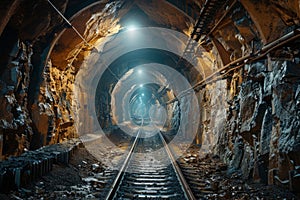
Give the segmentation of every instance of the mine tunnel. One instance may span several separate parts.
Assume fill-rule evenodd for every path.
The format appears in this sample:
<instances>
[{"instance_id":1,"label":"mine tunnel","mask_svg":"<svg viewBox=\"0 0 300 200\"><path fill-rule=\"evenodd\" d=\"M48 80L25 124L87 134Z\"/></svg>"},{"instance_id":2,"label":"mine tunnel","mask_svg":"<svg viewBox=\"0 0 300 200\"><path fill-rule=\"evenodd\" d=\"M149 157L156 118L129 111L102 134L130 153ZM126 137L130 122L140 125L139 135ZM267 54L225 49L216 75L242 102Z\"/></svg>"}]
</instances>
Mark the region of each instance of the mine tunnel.
<instances>
[{"instance_id":1,"label":"mine tunnel","mask_svg":"<svg viewBox=\"0 0 300 200\"><path fill-rule=\"evenodd\" d=\"M299 51L300 39L300 2L296 0L141 0L1 0L0 6L0 199L232 199L300 199L300 56Z\"/></svg>"}]
</instances>

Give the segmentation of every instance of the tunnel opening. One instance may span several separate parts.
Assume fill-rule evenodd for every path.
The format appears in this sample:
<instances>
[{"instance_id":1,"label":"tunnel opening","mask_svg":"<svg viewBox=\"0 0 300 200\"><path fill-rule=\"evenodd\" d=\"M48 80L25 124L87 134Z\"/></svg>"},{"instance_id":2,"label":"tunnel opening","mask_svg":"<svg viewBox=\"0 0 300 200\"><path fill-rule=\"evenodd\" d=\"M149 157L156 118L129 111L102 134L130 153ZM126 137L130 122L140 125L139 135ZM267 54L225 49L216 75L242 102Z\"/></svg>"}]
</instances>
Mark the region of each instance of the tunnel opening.
<instances>
[{"instance_id":1,"label":"tunnel opening","mask_svg":"<svg viewBox=\"0 0 300 200\"><path fill-rule=\"evenodd\" d=\"M151 89L151 86L147 84L146 85L140 84L138 89L134 91L134 92L131 96L129 101L130 107L130 111L129 109L130 114L130 118L132 119L134 123L138 125L144 126L150 125L148 124L154 120L149 117L153 116L154 117L153 113L150 112L151 106L155 106L159 101L156 96L157 96L157 91ZM142 70L140 71L137 73L142 73Z\"/></svg>"},{"instance_id":2,"label":"tunnel opening","mask_svg":"<svg viewBox=\"0 0 300 200\"><path fill-rule=\"evenodd\" d=\"M131 52L119 57L119 58L111 63L105 71L98 83L95 98L95 106L99 123L100 123L102 128L109 128L110 125L113 125L112 119L113 120L111 108L111 95L118 82L123 76L125 77L130 76L130 73L134 73L135 76L132 84L135 84L137 88L136 92L144 90L148 88L149 84L145 83L147 79L147 74L151 69L151 65L147 66L149 68L143 69L141 66L145 64L157 63L173 67L183 76L186 75L186 71L182 70L188 68L190 69L192 76L187 76L188 82L194 83L201 79L201 74L196 70L185 60L178 65L179 56L171 52L154 49L142 49ZM170 80L170 82L163 83L163 82L155 87L157 91L152 91L152 95L145 93L143 97L141 92L137 94L141 95L137 98L135 92L128 102L132 102L131 98L138 99L146 98L154 95L155 97L161 105L165 105L172 98L176 97L168 87L174 80ZM169 92L169 96L166 96L167 92ZM134 68L134 71L130 70ZM159 75L155 75L159 78ZM105 118L102 116L108 116Z\"/></svg>"}]
</instances>

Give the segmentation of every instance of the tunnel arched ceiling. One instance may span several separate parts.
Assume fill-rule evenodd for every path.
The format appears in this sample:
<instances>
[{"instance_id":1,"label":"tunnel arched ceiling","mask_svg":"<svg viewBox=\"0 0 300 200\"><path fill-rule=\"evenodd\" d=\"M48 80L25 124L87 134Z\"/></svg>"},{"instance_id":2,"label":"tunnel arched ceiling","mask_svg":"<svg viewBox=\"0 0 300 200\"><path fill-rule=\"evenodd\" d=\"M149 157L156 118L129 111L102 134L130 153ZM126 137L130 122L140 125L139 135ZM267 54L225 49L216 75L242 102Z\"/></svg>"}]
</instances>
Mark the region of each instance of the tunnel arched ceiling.
<instances>
[{"instance_id":1,"label":"tunnel arched ceiling","mask_svg":"<svg viewBox=\"0 0 300 200\"><path fill-rule=\"evenodd\" d=\"M299 7L297 1L257 1L243 0L241 1L227 1L225 5L226 9L218 12L213 18L212 23L218 24L218 28L214 28L209 34L213 42L221 56L224 64L230 63L230 58L243 54L240 49L233 53L233 49L239 49L245 44L254 39L260 41L264 44L273 41L288 32L288 27L297 27L299 24ZM119 10L123 10L119 14L119 19L126 18L126 15L130 9L138 10L143 13L144 17L151 19L149 24L169 27L190 34L192 26L205 2L192 0L186 1L171 0L167 1L151 1L151 3L144 1L126 1L126 3L119 1L108 3L110 1L97 1L91 0L83 2L76 0L71 0L67 2L61 1L53 1L54 5L60 10L69 18L74 26L83 34L85 29L85 23L90 19L92 15L102 11L107 12L106 18L116 19L116 20L108 25L115 25L118 20L116 16L110 15L108 11ZM67 32L61 41L56 41L54 51L63 55L52 55L54 65L61 68L65 65L66 59L69 60L68 55L73 48L81 42L69 27L64 30L63 21L60 17L49 5L46 1L30 2L11 1L4 4L2 11L3 15L0 19L1 24L0 35L7 25L18 30L23 40L36 41L44 34L59 35L61 30ZM102 34L110 32L113 33L114 30L107 31L105 17L99 20L101 21ZM27 19L37 19L27 23L21 23ZM18 17L13 14L17 12L23 14ZM243 13L248 13L248 17L243 17ZM257 50L262 45L257 44ZM222 16L226 13L226 17ZM97 37L97 34L93 36Z\"/></svg>"},{"instance_id":2,"label":"tunnel arched ceiling","mask_svg":"<svg viewBox=\"0 0 300 200\"><path fill-rule=\"evenodd\" d=\"M217 24L219 28L213 27L207 34L221 59L221 64L225 65L241 56L254 51L258 51L263 45L273 41L288 32L289 27L297 27L299 23L297 19L299 15L298 5L297 1L280 2L274 1L253 1L246 0L242 1L227 1L217 14L213 17L212 24ZM83 35L89 40L116 33L124 25L126 25L126 19L131 18L139 18L141 26L158 26L170 28L190 34L201 9L205 5L205 1L197 1L193 0L183 1L174 0L164 1L151 1L151 3L144 1L97 1L91 0L83 2L76 0L72 0L67 2L60 1L60 2L53 1L54 5L68 17L73 25ZM53 43L51 56L52 64L60 69L64 69L70 62L75 64L81 61L86 52L80 49L89 49L80 45L81 41L71 28L64 29L66 25L60 17L46 1L41 1L28 4L12 1L4 6L2 10L5 15L1 19L0 33L2 33L7 24L20 32L24 40L34 41L41 37L40 33L45 33L55 35L56 39ZM44 29L37 23L44 20L39 16L45 16L48 14L52 20L45 19L43 24L49 24ZM29 23L22 23L24 18L38 19ZM16 12L24 13L23 18L12 15ZM97 24L97 29L87 30ZM54 20L62 25L53 24ZM34 11L28 12L32 7ZM39 14L42 10L44 14ZM242 15L247 12L246 16Z\"/></svg>"},{"instance_id":3,"label":"tunnel arched ceiling","mask_svg":"<svg viewBox=\"0 0 300 200\"><path fill-rule=\"evenodd\" d=\"M152 1L149 7L149 2L143 1L117 1L115 2L106 4L102 2L94 3L78 11L72 18L71 22L87 39L91 43L100 38L114 34L133 24L139 27L164 27L188 33L194 21L193 19L170 3L158 1ZM67 29L59 36L58 36L54 46L50 57L54 66L62 68L71 62L73 62L72 57L78 50L85 47L77 46L82 42L72 29ZM80 51L79 56L83 56L84 53Z\"/></svg>"},{"instance_id":4,"label":"tunnel arched ceiling","mask_svg":"<svg viewBox=\"0 0 300 200\"><path fill-rule=\"evenodd\" d=\"M130 97L129 103L131 103L138 100L137 99L141 96L145 96L141 94L145 93L143 94L147 93L148 99L157 100L161 102L159 94L159 90L161 87L160 85L153 83L149 83L151 84L140 85L139 87Z\"/></svg>"},{"instance_id":5,"label":"tunnel arched ceiling","mask_svg":"<svg viewBox=\"0 0 300 200\"><path fill-rule=\"evenodd\" d=\"M192 84L194 84L201 80L202 80L201 74L195 69L191 63L184 59L177 65L179 58L180 60L180 56L168 51L157 49L145 48L147 49L141 49L130 52L126 54L122 55L112 62L110 66L106 70L101 78L97 87L102 87L102 89L106 87L105 85L110 85L115 83L127 72L131 69L140 65L151 63L157 63L167 65L172 67L184 76L186 75L183 69L188 68L192 72L190 76L187 77L187 80Z\"/></svg>"}]
</instances>

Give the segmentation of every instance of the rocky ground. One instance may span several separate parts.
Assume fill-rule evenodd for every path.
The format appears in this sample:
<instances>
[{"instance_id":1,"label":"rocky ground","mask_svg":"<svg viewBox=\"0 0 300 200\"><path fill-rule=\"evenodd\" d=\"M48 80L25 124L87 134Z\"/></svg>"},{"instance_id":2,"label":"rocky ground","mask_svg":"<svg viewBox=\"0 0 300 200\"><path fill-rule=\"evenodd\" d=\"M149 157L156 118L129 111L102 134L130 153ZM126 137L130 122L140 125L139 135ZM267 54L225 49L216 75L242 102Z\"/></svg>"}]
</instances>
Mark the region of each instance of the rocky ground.
<instances>
[{"instance_id":1,"label":"rocky ground","mask_svg":"<svg viewBox=\"0 0 300 200\"><path fill-rule=\"evenodd\" d=\"M39 180L25 188L22 188L17 191L12 191L8 194L0 194L0 199L89 199L103 199L109 186L114 178L116 171L110 169L102 164L83 147L76 150L68 165L59 164L55 164L52 171L48 175L44 176ZM275 186L268 186L243 180L240 173L236 171L229 173L226 165L222 163L217 156L207 156L200 158L197 153L199 147L191 147L179 160L182 166L188 167L190 171L194 171L194 173L183 171L187 176L188 181L193 187L194 193L202 192L200 199L247 199L298 199L293 194ZM195 181L197 183L195 187ZM195 188L198 188L197 192Z\"/></svg>"},{"instance_id":2,"label":"rocky ground","mask_svg":"<svg viewBox=\"0 0 300 200\"><path fill-rule=\"evenodd\" d=\"M59 164L55 164L52 171L48 175L44 176L39 180L25 188L22 188L17 191L13 191L8 194L1 194L0 199L77 199L96 198L101 199L103 194L105 193L105 186L113 179L114 171L110 171L107 167L103 165L95 158L84 148L79 148L71 159L68 165Z\"/></svg>"},{"instance_id":3,"label":"rocky ground","mask_svg":"<svg viewBox=\"0 0 300 200\"><path fill-rule=\"evenodd\" d=\"M225 199L253 200L290 199L299 199L299 198L287 190L285 190L275 185L267 185L253 182L253 181L244 179L241 171L232 169L222 162L219 156L208 154L204 157L199 156L199 146L191 146L184 155L177 160L195 196L199 199L218 199L227 200Z\"/></svg>"},{"instance_id":4,"label":"rocky ground","mask_svg":"<svg viewBox=\"0 0 300 200\"><path fill-rule=\"evenodd\" d=\"M53 165L53 170L49 173L30 185L27 186L16 191L11 191L6 194L0 194L0 199L56 199L104 199L113 180L117 172L116 170L122 161L123 155L128 147L130 140L119 131L113 131L108 138L113 142L115 142L114 146L109 147L109 149L104 150L103 143L105 138L101 138L91 141L85 142L76 149L73 156L72 155L68 164L57 163Z\"/></svg>"}]
</instances>

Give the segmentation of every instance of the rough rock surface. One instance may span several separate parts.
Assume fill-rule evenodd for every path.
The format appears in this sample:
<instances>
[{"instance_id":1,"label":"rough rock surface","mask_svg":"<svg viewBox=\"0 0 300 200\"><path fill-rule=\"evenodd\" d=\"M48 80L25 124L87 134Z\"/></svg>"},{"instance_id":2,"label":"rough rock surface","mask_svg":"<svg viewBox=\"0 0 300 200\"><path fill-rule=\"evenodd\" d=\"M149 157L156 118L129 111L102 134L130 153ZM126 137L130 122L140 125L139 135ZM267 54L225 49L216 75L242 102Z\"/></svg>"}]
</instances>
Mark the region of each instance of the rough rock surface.
<instances>
[{"instance_id":1,"label":"rough rock surface","mask_svg":"<svg viewBox=\"0 0 300 200\"><path fill-rule=\"evenodd\" d=\"M199 151L199 146L191 145L186 153L185 153L178 159L178 163L196 198L199 199L285 199L296 199L296 196L286 190L274 185L270 186L260 183L256 183L250 180L244 180L241 171L236 171L233 173L228 173L228 166L222 162L218 156L210 154L206 154L206 156L201 158L198 153Z\"/></svg>"},{"instance_id":2,"label":"rough rock surface","mask_svg":"<svg viewBox=\"0 0 300 200\"><path fill-rule=\"evenodd\" d=\"M225 162L229 164L229 173L241 172L243 178L252 180L264 183L275 184L288 188L295 192L299 191L298 179L299 171L299 147L300 143L299 139L300 135L299 128L299 91L299 63L288 61L280 61L276 62L271 62L272 70L268 71L265 63L259 62L245 66L244 79L236 91L233 92L234 96L227 96L227 102L219 104L225 106L217 108L219 112L227 107L227 121L219 126L213 123L215 115L208 115L214 107L213 98L220 97L216 87L211 87L207 86L204 90L206 94L203 100L204 104L208 104L208 106L204 106L206 112L202 125L204 127L202 138L203 149L200 151L209 150L218 153ZM211 131L210 138L203 134ZM223 93L231 92L224 89ZM215 137L211 137L213 135L218 135ZM216 134L221 131L221 134Z\"/></svg>"},{"instance_id":3,"label":"rough rock surface","mask_svg":"<svg viewBox=\"0 0 300 200\"><path fill-rule=\"evenodd\" d=\"M32 104L34 96L33 85L38 83L38 76L37 72L41 62L42 52L48 37L53 34L48 31L58 27L62 23L61 19L57 16L52 15L53 11L48 9L48 2L23 2L15 1L9 2L8 1L0 4L11 8L5 11L6 15L1 16L1 36L0 40L1 46L6 48L1 48L1 64L0 91L0 142L1 160L13 155L19 155L26 150L33 148L37 148L46 143L43 142L39 143L39 139L35 140L36 136L36 127L42 128L40 124L35 124L32 114ZM58 10L64 10L66 5L64 0L57 3ZM40 105L41 109L48 110L47 106ZM42 120L47 121L44 116Z\"/></svg>"},{"instance_id":4,"label":"rough rock surface","mask_svg":"<svg viewBox=\"0 0 300 200\"><path fill-rule=\"evenodd\" d=\"M1 157L2 159L9 155L17 155L23 152L24 149L29 149L30 145L29 141L33 135L33 131L31 126L32 122L28 110L28 91L30 79L30 73L32 69L31 59L32 51L30 44L26 44L22 42L15 42L14 51L10 55L10 62L7 68L3 70L0 79L0 151L2 151Z\"/></svg>"}]
</instances>

